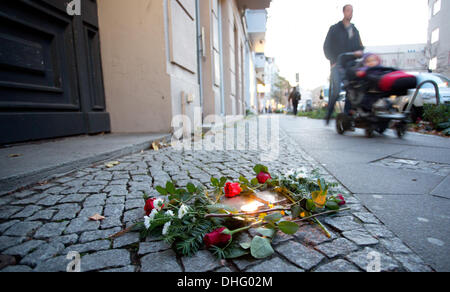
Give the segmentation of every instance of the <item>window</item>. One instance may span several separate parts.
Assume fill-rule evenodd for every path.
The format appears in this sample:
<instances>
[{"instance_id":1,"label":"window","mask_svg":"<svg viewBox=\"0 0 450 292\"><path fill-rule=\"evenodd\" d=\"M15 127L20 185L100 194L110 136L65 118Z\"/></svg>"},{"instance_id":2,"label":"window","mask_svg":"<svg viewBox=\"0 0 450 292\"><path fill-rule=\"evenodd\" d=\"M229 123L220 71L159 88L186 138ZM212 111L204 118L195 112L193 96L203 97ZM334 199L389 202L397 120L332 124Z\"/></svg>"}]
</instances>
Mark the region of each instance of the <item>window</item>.
<instances>
[{"instance_id":1,"label":"window","mask_svg":"<svg viewBox=\"0 0 450 292\"><path fill-rule=\"evenodd\" d=\"M437 14L440 11L441 7L441 0L436 0L433 6L433 16Z\"/></svg>"},{"instance_id":2,"label":"window","mask_svg":"<svg viewBox=\"0 0 450 292\"><path fill-rule=\"evenodd\" d=\"M429 65L429 69L435 71L437 68L437 57L435 57L431 59Z\"/></svg>"},{"instance_id":3,"label":"window","mask_svg":"<svg viewBox=\"0 0 450 292\"><path fill-rule=\"evenodd\" d=\"M437 29L433 30L431 38L431 43L433 44L439 41L439 33L440 31L438 27Z\"/></svg>"}]
</instances>

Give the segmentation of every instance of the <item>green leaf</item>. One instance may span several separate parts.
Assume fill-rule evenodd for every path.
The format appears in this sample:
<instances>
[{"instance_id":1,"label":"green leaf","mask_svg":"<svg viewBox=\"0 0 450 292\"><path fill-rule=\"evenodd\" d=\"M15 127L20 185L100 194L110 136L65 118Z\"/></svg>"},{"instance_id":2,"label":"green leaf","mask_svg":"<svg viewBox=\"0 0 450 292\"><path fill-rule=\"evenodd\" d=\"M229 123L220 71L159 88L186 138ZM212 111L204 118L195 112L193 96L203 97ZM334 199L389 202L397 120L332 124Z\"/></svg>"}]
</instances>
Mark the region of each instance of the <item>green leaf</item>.
<instances>
[{"instance_id":1,"label":"green leaf","mask_svg":"<svg viewBox=\"0 0 450 292\"><path fill-rule=\"evenodd\" d=\"M188 192L184 189L178 189L177 191L176 189L176 194L180 195L184 195Z\"/></svg>"},{"instance_id":2,"label":"green leaf","mask_svg":"<svg viewBox=\"0 0 450 292\"><path fill-rule=\"evenodd\" d=\"M181 198L181 199L183 202L187 202L190 201L191 197L192 199L192 195L188 193L184 194Z\"/></svg>"},{"instance_id":3,"label":"green leaf","mask_svg":"<svg viewBox=\"0 0 450 292\"><path fill-rule=\"evenodd\" d=\"M176 200L181 200L181 195L175 194L171 195L168 196L169 200L169 201Z\"/></svg>"},{"instance_id":4,"label":"green leaf","mask_svg":"<svg viewBox=\"0 0 450 292\"><path fill-rule=\"evenodd\" d=\"M277 222L282 219L283 215L282 217L281 213L275 213L271 214L265 217L264 219L266 222L270 222L273 223Z\"/></svg>"},{"instance_id":5,"label":"green leaf","mask_svg":"<svg viewBox=\"0 0 450 292\"><path fill-rule=\"evenodd\" d=\"M248 184L250 183L247 178L246 178L242 176L240 176L239 181L243 183Z\"/></svg>"},{"instance_id":6,"label":"green leaf","mask_svg":"<svg viewBox=\"0 0 450 292\"><path fill-rule=\"evenodd\" d=\"M212 186L219 187L219 180L216 178L212 177L211 180L211 182Z\"/></svg>"},{"instance_id":7,"label":"green leaf","mask_svg":"<svg viewBox=\"0 0 450 292\"><path fill-rule=\"evenodd\" d=\"M255 236L251 244L251 254L254 258L259 259L263 259L271 256L274 252L269 239L260 237L261 236Z\"/></svg>"},{"instance_id":8,"label":"green leaf","mask_svg":"<svg viewBox=\"0 0 450 292\"><path fill-rule=\"evenodd\" d=\"M306 202L306 206L307 210L311 212L315 211L316 207L316 206L313 200L309 199Z\"/></svg>"},{"instance_id":9,"label":"green leaf","mask_svg":"<svg viewBox=\"0 0 450 292\"><path fill-rule=\"evenodd\" d=\"M291 216L292 218L296 218L300 217L300 215L302 211L302 209L300 205L294 205L291 209L291 214L292 212Z\"/></svg>"},{"instance_id":10,"label":"green leaf","mask_svg":"<svg viewBox=\"0 0 450 292\"><path fill-rule=\"evenodd\" d=\"M295 234L299 229L299 227L296 223L288 221L283 221L278 224L278 226L282 232L286 234L291 235Z\"/></svg>"},{"instance_id":11,"label":"green leaf","mask_svg":"<svg viewBox=\"0 0 450 292\"><path fill-rule=\"evenodd\" d=\"M188 183L186 187L187 187L188 192L192 194L196 192L197 190L197 189L194 184L190 183Z\"/></svg>"},{"instance_id":12,"label":"green leaf","mask_svg":"<svg viewBox=\"0 0 450 292\"><path fill-rule=\"evenodd\" d=\"M166 185L166 189L168 193L172 194L176 194L176 190L174 184L171 182L167 182Z\"/></svg>"},{"instance_id":13,"label":"green leaf","mask_svg":"<svg viewBox=\"0 0 450 292\"><path fill-rule=\"evenodd\" d=\"M253 170L254 170L257 175L262 172L267 173L269 173L268 169L269 168L263 165L259 164L255 166Z\"/></svg>"},{"instance_id":14,"label":"green leaf","mask_svg":"<svg viewBox=\"0 0 450 292\"><path fill-rule=\"evenodd\" d=\"M255 178L251 180L251 184L254 186L258 185L259 183L258 179L256 178Z\"/></svg>"},{"instance_id":15,"label":"green leaf","mask_svg":"<svg viewBox=\"0 0 450 292\"><path fill-rule=\"evenodd\" d=\"M247 250L251 248L251 242L242 242L244 243L240 243L241 248L244 248L242 249Z\"/></svg>"},{"instance_id":16,"label":"green leaf","mask_svg":"<svg viewBox=\"0 0 450 292\"><path fill-rule=\"evenodd\" d=\"M270 238L271 238L275 235L275 231L274 229L264 228L262 227L255 230L255 231L263 236Z\"/></svg>"},{"instance_id":17,"label":"green leaf","mask_svg":"<svg viewBox=\"0 0 450 292\"><path fill-rule=\"evenodd\" d=\"M256 165L253 169L254 171L257 175L261 172L262 168L262 165L258 165L260 164Z\"/></svg>"},{"instance_id":18,"label":"green leaf","mask_svg":"<svg viewBox=\"0 0 450 292\"><path fill-rule=\"evenodd\" d=\"M243 256L249 254L247 253L249 252L244 249L237 247L231 247L225 250L225 258L228 259L235 259Z\"/></svg>"},{"instance_id":19,"label":"green leaf","mask_svg":"<svg viewBox=\"0 0 450 292\"><path fill-rule=\"evenodd\" d=\"M340 208L338 204L339 203L337 203L334 201L328 201L326 204L326 208L330 210L339 210Z\"/></svg>"},{"instance_id":20,"label":"green leaf","mask_svg":"<svg viewBox=\"0 0 450 292\"><path fill-rule=\"evenodd\" d=\"M220 187L224 187L228 179L226 177L222 177L220 180L219 188Z\"/></svg>"},{"instance_id":21,"label":"green leaf","mask_svg":"<svg viewBox=\"0 0 450 292\"><path fill-rule=\"evenodd\" d=\"M160 186L157 186L156 189L161 195L166 196L168 193L166 189Z\"/></svg>"}]
</instances>

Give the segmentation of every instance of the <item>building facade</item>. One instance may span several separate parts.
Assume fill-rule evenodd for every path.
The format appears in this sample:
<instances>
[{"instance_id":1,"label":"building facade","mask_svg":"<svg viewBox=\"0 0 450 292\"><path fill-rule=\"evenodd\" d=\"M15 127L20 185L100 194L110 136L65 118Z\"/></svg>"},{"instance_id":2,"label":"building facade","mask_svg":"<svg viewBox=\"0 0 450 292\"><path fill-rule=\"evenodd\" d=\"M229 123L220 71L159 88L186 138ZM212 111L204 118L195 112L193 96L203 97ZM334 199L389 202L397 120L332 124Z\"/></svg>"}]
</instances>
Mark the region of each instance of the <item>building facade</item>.
<instances>
[{"instance_id":1,"label":"building facade","mask_svg":"<svg viewBox=\"0 0 450 292\"><path fill-rule=\"evenodd\" d=\"M271 0L73 0L70 8L64 3L70 1L48 0L25 1L15 0L0 3L0 100L0 144L75 135L108 132L120 133L163 132L168 133L180 126L176 117L188 117L189 122L183 124L185 132L192 132L206 123L219 122L225 117L243 115L251 103L252 97L256 101L256 73L254 55L256 46L250 39L245 15L248 10L263 10L269 7Z\"/></svg>"},{"instance_id":2,"label":"building facade","mask_svg":"<svg viewBox=\"0 0 450 292\"><path fill-rule=\"evenodd\" d=\"M255 113L259 112L261 107L260 103L260 99L265 93L264 75L265 69L265 61L264 57L265 45L265 39L268 14L266 9L259 9L255 10L247 10L245 14L245 19L248 27L249 45L254 49L248 52L252 55L246 58L254 63L247 68L251 68L251 75L250 81L253 83L249 85L249 89L256 90L256 94L248 92L247 101L248 108L251 112Z\"/></svg>"},{"instance_id":3,"label":"building facade","mask_svg":"<svg viewBox=\"0 0 450 292\"><path fill-rule=\"evenodd\" d=\"M378 46L366 47L366 52L370 52L375 53L379 55L383 66L390 67L398 68L405 71L426 72L428 69L428 62L429 60L426 54L426 44L404 44L406 45L383 46Z\"/></svg>"},{"instance_id":4,"label":"building facade","mask_svg":"<svg viewBox=\"0 0 450 292\"><path fill-rule=\"evenodd\" d=\"M275 88L275 84L278 80L279 72L280 72L278 67L275 62L275 58L271 57L266 57L265 70L265 80L264 78L265 86L266 90L264 98L264 102L266 109L270 111L271 112L275 110L276 110L277 104L273 98Z\"/></svg>"},{"instance_id":5,"label":"building facade","mask_svg":"<svg viewBox=\"0 0 450 292\"><path fill-rule=\"evenodd\" d=\"M450 5L450 1L446 0L428 0L429 10L428 44L427 49L427 53L430 60L429 66L430 70L443 74L450 78Z\"/></svg>"},{"instance_id":6,"label":"building facade","mask_svg":"<svg viewBox=\"0 0 450 292\"><path fill-rule=\"evenodd\" d=\"M263 53L256 53L256 65L255 63L257 77L258 87L258 111L261 113L268 112L269 108L273 108L272 104L273 86L277 79L278 73L279 75L279 70L275 62L275 58L268 57Z\"/></svg>"}]
</instances>

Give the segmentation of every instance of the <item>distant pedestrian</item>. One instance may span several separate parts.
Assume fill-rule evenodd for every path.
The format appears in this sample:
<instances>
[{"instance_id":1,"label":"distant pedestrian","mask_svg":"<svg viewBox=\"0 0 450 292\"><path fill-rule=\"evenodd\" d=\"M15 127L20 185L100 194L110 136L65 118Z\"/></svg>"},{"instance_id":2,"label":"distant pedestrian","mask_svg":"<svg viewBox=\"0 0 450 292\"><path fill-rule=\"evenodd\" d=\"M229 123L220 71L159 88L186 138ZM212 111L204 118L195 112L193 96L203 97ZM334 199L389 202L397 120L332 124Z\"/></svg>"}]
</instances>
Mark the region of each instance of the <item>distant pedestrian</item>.
<instances>
[{"instance_id":1,"label":"distant pedestrian","mask_svg":"<svg viewBox=\"0 0 450 292\"><path fill-rule=\"evenodd\" d=\"M351 21L353 17L353 5L347 5L343 7L344 19L338 23L330 27L329 31L324 44L324 50L326 58L330 61L331 65L330 92L328 110L326 118L327 125L328 125L334 111L334 108L340 94L343 75L341 68L337 65L339 55L346 53L353 53L356 58L361 58L363 55L364 47L361 40L359 32ZM350 101L346 98L345 113L349 113L351 106Z\"/></svg>"},{"instance_id":2,"label":"distant pedestrian","mask_svg":"<svg viewBox=\"0 0 450 292\"><path fill-rule=\"evenodd\" d=\"M293 102L292 103L294 114L296 116L297 116L298 110L298 106L302 96L301 97L301 93L296 89L298 88L294 87L292 92L291 93L289 97L289 102Z\"/></svg>"}]
</instances>

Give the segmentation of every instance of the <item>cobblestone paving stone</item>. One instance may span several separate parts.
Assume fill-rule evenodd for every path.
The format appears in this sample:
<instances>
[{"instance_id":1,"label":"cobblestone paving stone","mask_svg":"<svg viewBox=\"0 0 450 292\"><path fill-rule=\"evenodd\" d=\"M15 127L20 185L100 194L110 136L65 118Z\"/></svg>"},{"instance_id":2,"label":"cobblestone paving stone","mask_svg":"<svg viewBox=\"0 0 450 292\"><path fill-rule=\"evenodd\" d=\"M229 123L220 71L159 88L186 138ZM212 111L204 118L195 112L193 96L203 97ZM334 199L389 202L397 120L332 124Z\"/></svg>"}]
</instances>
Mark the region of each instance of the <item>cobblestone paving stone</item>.
<instances>
[{"instance_id":1,"label":"cobblestone paving stone","mask_svg":"<svg viewBox=\"0 0 450 292\"><path fill-rule=\"evenodd\" d=\"M346 197L350 211L322 219L332 234L332 238L327 238L315 225L303 224L295 236L277 235L274 241L275 255L265 260L255 260L250 257L220 262L207 251L201 251L193 258L181 258L164 243L151 239L140 241L137 234L132 233L109 241L108 236L127 227L143 218L143 192L157 197L156 186L165 184L167 180L174 180L179 187L184 187L190 182L208 187L210 176L226 176L236 181L240 176L253 177L252 167L260 161L261 150L268 146L260 141L259 148L254 148L256 141L250 141L250 145L245 145L245 139L240 139L236 144L248 150L209 151L205 150L179 150L172 148L165 148L158 151L145 151L118 159L120 164L108 169L104 162L79 170L50 182L0 197L0 254L15 256L17 265L4 268L2 272L15 271L65 271L70 261L67 257L68 252L76 251L81 254L81 271L157 272L200 271L232 272L241 271L255 272L288 271L366 271L374 252L381 258L381 271L433 271L390 231L354 197L342 187L337 187ZM294 140L280 130L279 159L262 163L268 166L273 174L283 174L292 169L301 169L307 174L316 169L327 181L336 182L334 178L296 144ZM90 222L87 218L97 213L107 218L101 222ZM239 127L255 127L256 118L239 123ZM204 142L208 146L213 139L207 136ZM250 237L255 234L248 233L244 235Z\"/></svg>"}]
</instances>

